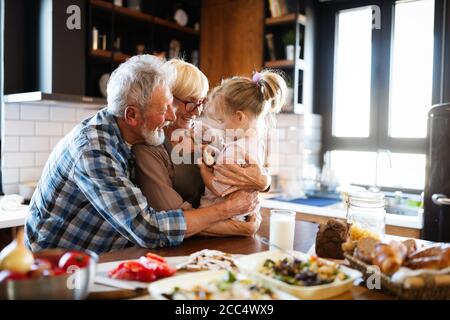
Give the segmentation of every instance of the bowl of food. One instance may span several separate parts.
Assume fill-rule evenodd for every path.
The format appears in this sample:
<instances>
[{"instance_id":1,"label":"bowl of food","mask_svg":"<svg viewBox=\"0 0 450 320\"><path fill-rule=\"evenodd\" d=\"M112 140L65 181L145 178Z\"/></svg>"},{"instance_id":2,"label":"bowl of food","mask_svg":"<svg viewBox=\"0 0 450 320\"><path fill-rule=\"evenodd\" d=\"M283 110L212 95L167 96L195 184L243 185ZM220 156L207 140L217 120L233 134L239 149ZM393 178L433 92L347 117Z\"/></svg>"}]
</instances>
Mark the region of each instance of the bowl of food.
<instances>
[{"instance_id":1,"label":"bowl of food","mask_svg":"<svg viewBox=\"0 0 450 320\"><path fill-rule=\"evenodd\" d=\"M272 289L244 275L232 271L222 270L210 270L208 271L202 271L191 274L186 274L157 281L149 285L149 292L152 298L160 300L296 300L296 298L282 291L276 289Z\"/></svg>"},{"instance_id":2,"label":"bowl of food","mask_svg":"<svg viewBox=\"0 0 450 320\"><path fill-rule=\"evenodd\" d=\"M328 299L339 295L351 289L354 281L362 276L360 272L335 263L299 252L291 251L292 255L287 254L280 251L267 251L246 256L235 261L240 271L272 288L276 288L302 299Z\"/></svg>"},{"instance_id":3,"label":"bowl of food","mask_svg":"<svg viewBox=\"0 0 450 320\"><path fill-rule=\"evenodd\" d=\"M62 249L50 249L41 251L33 254L24 246L21 239L22 235L19 235L18 238L0 252L0 299L20 300L39 299L77 300L86 298L89 292L90 287L93 285L98 257L95 253L88 251L83 252L77 251L70 251Z\"/></svg>"}]
</instances>

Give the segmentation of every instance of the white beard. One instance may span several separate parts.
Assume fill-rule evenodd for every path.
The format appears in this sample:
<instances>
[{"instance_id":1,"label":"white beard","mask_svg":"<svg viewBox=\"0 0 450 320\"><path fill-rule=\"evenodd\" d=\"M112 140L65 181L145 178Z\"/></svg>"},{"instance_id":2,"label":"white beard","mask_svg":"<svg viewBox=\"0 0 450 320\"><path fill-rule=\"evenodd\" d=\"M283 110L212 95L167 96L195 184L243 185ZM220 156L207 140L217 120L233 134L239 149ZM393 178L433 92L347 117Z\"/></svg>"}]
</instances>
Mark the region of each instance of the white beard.
<instances>
[{"instance_id":1,"label":"white beard","mask_svg":"<svg viewBox=\"0 0 450 320\"><path fill-rule=\"evenodd\" d=\"M144 127L142 130L142 136L144 137L145 141L148 145L155 146L161 145L164 142L165 138L164 130L162 129L152 130L148 130Z\"/></svg>"}]
</instances>

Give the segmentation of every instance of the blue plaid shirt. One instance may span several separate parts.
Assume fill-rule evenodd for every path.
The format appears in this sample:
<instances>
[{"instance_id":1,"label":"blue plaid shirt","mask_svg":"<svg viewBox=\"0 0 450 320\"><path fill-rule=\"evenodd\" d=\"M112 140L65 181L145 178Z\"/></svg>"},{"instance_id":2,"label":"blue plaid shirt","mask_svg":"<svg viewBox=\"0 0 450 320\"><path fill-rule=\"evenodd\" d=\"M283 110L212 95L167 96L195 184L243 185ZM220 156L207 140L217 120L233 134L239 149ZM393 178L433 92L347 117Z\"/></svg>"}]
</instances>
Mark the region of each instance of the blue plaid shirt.
<instances>
[{"instance_id":1,"label":"blue plaid shirt","mask_svg":"<svg viewBox=\"0 0 450 320\"><path fill-rule=\"evenodd\" d=\"M26 243L34 252L47 248L88 249L98 253L115 250L135 245L148 248L177 245L182 242L186 228L183 212L179 210L157 212L149 206L145 197L132 181L133 164L134 160L132 152L122 137L115 118L104 108L91 118L86 119L61 140L51 154L46 164L41 178L30 204L30 213L26 222Z\"/></svg>"}]
</instances>

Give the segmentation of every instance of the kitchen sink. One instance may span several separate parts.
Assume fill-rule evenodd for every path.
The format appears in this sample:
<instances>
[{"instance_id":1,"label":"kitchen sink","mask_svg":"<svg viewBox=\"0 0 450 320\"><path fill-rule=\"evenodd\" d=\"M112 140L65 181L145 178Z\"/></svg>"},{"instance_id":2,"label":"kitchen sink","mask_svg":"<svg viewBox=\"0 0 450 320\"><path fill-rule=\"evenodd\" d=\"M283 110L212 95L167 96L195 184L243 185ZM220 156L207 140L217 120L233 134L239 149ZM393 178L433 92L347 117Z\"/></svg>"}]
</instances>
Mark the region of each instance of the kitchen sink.
<instances>
[{"instance_id":1,"label":"kitchen sink","mask_svg":"<svg viewBox=\"0 0 450 320\"><path fill-rule=\"evenodd\" d=\"M387 205L385 209L386 209L386 212L390 214L394 214L408 216L418 216L421 209L422 208L407 206L403 205L399 205L389 206Z\"/></svg>"}]
</instances>

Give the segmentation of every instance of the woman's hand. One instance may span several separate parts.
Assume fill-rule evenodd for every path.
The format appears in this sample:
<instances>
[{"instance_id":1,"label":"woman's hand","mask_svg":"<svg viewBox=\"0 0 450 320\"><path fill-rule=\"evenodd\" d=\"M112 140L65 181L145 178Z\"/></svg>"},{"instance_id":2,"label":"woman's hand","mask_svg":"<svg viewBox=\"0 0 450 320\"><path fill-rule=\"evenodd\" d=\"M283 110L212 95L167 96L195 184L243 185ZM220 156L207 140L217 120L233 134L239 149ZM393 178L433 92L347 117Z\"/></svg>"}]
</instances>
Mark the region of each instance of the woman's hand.
<instances>
[{"instance_id":1,"label":"woman's hand","mask_svg":"<svg viewBox=\"0 0 450 320\"><path fill-rule=\"evenodd\" d=\"M232 186L222 196L229 194L241 189L264 191L270 186L271 181L270 176L256 161L252 159L247 152L245 155L245 161L250 164L244 168L237 164L223 164L214 166L214 170L216 170L224 177L215 177L214 180L220 183Z\"/></svg>"},{"instance_id":2,"label":"woman's hand","mask_svg":"<svg viewBox=\"0 0 450 320\"><path fill-rule=\"evenodd\" d=\"M221 202L223 206L224 213L228 215L228 218L238 215L254 211L259 205L258 192L250 192L241 190L231 194L227 196L225 201Z\"/></svg>"}]
</instances>

